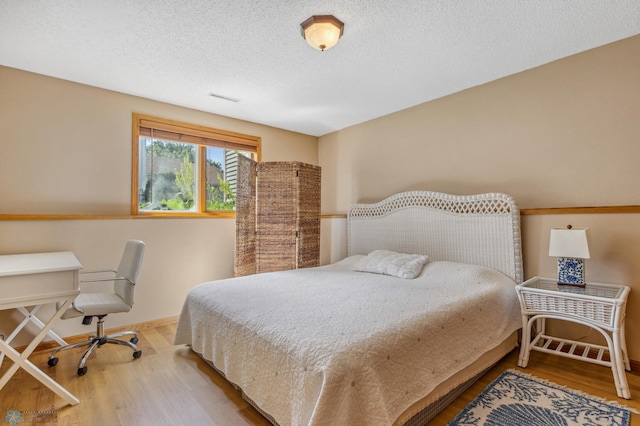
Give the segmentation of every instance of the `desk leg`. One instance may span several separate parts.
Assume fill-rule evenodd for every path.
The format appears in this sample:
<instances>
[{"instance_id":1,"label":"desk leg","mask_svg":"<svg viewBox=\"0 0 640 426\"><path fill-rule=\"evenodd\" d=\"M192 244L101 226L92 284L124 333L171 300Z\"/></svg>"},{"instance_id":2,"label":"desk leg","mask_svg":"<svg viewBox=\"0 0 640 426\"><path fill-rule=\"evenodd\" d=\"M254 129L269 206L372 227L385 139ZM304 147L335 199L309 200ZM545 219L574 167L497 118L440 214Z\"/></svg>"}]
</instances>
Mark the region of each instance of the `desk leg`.
<instances>
[{"instance_id":1,"label":"desk leg","mask_svg":"<svg viewBox=\"0 0 640 426\"><path fill-rule=\"evenodd\" d=\"M6 339L4 342L8 344L14 339L17 335L26 325L29 321L29 317L25 317L22 321ZM0 353L0 365L1 367L4 357L4 352Z\"/></svg>"},{"instance_id":2,"label":"desk leg","mask_svg":"<svg viewBox=\"0 0 640 426\"><path fill-rule=\"evenodd\" d=\"M21 322L7 338L5 341L8 345L30 321L37 325L41 329L45 327L45 324L35 315L38 311L43 305L37 305L32 308L31 312L24 307L20 307L16 308L19 312L23 314L25 318ZM48 333L49 336L62 346L66 346L67 343L56 333L52 329ZM0 353L0 365L1 367L4 357L4 353Z\"/></svg>"},{"instance_id":3,"label":"desk leg","mask_svg":"<svg viewBox=\"0 0 640 426\"><path fill-rule=\"evenodd\" d=\"M0 340L0 352L8 356L14 363L5 373L0 379L0 388L1 390L11 377L16 373L19 368L22 368L47 387L71 405L76 405L81 401L65 389L27 359L50 330L55 322L59 319L69 306L72 301L66 300L42 329L40 333L36 336L21 354L5 342Z\"/></svg>"},{"instance_id":4,"label":"desk leg","mask_svg":"<svg viewBox=\"0 0 640 426\"><path fill-rule=\"evenodd\" d=\"M23 307L19 307L17 308L28 320L32 322L36 325L41 329L45 327L45 324L35 315L39 309L42 305L38 305L30 311ZM66 346L67 342L63 339L56 333L52 330L49 330L48 335L50 337L62 346Z\"/></svg>"}]
</instances>

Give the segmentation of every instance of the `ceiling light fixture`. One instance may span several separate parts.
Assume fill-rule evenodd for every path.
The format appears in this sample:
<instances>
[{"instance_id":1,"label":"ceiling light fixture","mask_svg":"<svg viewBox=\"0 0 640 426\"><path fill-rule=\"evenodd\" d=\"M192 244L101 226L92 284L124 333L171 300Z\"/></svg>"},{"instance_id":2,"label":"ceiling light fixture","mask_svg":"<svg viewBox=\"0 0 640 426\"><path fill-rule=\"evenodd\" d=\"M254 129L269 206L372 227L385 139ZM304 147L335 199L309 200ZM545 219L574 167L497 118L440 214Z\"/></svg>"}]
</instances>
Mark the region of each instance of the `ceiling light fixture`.
<instances>
[{"instance_id":1,"label":"ceiling light fixture","mask_svg":"<svg viewBox=\"0 0 640 426\"><path fill-rule=\"evenodd\" d=\"M313 15L301 24L301 32L303 37L312 48L323 51L329 49L337 44L343 33L344 27L344 23L338 19L331 15Z\"/></svg>"}]
</instances>

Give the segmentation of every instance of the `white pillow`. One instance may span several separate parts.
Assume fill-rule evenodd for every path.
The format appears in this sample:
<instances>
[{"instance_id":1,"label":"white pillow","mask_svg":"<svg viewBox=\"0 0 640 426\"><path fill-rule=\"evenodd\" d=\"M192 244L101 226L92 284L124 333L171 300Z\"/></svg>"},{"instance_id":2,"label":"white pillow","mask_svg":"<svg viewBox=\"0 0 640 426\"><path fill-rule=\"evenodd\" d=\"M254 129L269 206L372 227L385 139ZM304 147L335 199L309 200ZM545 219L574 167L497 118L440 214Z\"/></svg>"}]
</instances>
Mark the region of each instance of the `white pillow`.
<instances>
[{"instance_id":1,"label":"white pillow","mask_svg":"<svg viewBox=\"0 0 640 426\"><path fill-rule=\"evenodd\" d=\"M353 268L356 271L366 272L389 275L395 277L411 279L417 277L421 272L428 260L428 256L416 254L406 254L383 250L376 250L359 260Z\"/></svg>"}]
</instances>

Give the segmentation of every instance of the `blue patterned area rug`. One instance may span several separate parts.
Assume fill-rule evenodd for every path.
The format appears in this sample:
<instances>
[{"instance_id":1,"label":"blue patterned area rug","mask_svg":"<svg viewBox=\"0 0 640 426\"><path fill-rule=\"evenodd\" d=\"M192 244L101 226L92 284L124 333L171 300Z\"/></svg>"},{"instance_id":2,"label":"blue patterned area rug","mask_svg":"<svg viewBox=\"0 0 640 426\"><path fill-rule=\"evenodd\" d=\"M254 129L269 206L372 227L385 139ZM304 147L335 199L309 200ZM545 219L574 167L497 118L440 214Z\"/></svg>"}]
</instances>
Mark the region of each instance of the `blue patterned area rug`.
<instances>
[{"instance_id":1,"label":"blue patterned area rug","mask_svg":"<svg viewBox=\"0 0 640 426\"><path fill-rule=\"evenodd\" d=\"M629 426L630 411L615 402L609 402L553 383L512 369L505 371L451 421L448 425L453 426L471 425L484 426L530 426L543 425L547 426L598 425Z\"/></svg>"}]
</instances>

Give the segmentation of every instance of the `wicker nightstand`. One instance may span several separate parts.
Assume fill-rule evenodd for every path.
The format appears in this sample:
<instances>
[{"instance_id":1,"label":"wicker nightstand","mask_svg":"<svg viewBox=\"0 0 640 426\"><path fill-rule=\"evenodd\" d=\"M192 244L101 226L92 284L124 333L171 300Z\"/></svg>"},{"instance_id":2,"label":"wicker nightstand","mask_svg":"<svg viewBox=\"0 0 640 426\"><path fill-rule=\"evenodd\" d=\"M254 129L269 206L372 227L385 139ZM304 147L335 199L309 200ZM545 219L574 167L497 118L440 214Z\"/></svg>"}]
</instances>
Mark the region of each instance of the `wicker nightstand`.
<instances>
[{"instance_id":1,"label":"wicker nightstand","mask_svg":"<svg viewBox=\"0 0 640 426\"><path fill-rule=\"evenodd\" d=\"M618 396L630 400L630 393L624 369L630 370L629 360L625 340L625 331L624 327L626 302L630 289L626 286L595 283L587 283L585 287L579 287L567 285L558 285L555 279L535 277L516 287L521 306L523 324L522 341L519 362L519 367L527 367L530 350L545 352L611 367ZM545 318L560 319L586 325L600 332L607 342L607 346L575 341L546 335Z\"/></svg>"}]
</instances>

